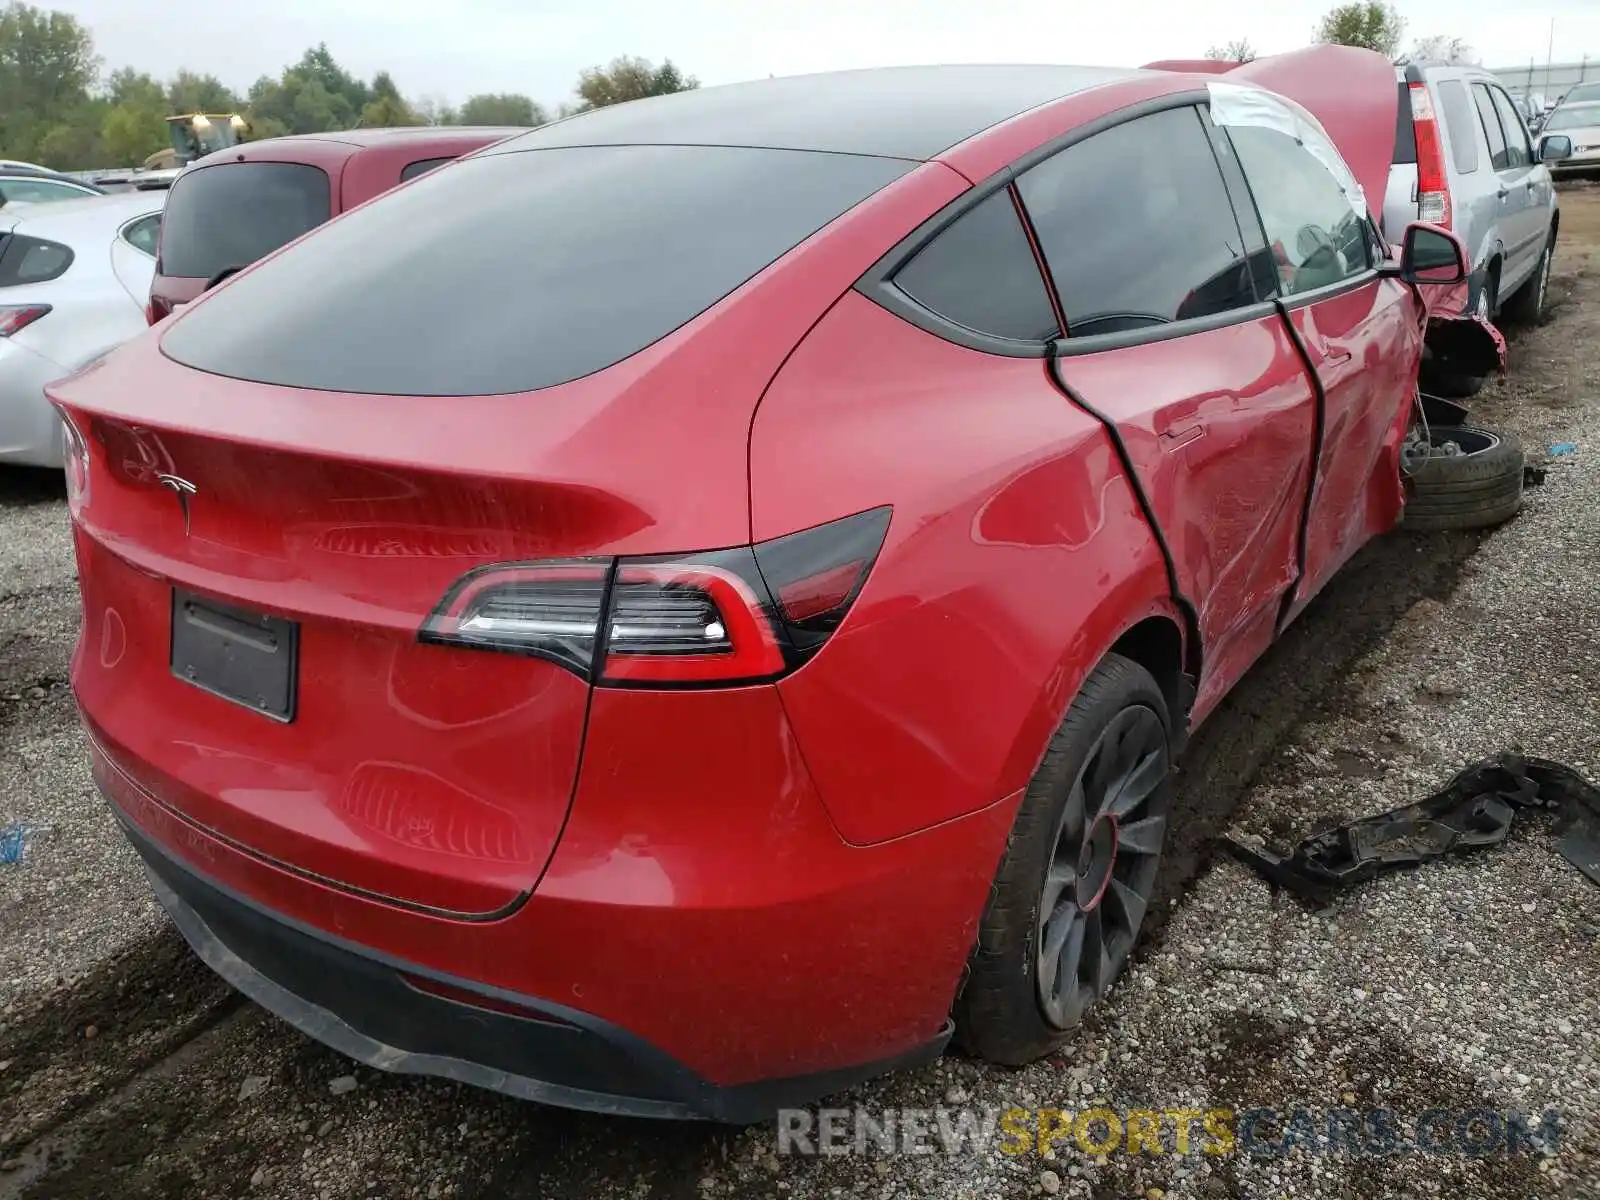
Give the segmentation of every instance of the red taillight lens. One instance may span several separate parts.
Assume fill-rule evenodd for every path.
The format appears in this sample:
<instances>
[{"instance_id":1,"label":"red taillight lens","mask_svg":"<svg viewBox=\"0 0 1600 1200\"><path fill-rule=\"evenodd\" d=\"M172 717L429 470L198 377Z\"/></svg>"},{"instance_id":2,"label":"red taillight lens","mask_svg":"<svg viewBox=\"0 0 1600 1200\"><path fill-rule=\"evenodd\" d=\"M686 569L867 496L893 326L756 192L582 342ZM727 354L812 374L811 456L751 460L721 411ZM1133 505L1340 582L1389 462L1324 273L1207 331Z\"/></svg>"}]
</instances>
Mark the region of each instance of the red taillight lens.
<instances>
[{"instance_id":1,"label":"red taillight lens","mask_svg":"<svg viewBox=\"0 0 1600 1200\"><path fill-rule=\"evenodd\" d=\"M593 666L597 635L612 568L610 559L503 565L472 572L459 581L419 632L422 641L484 648L543 657L588 676Z\"/></svg>"},{"instance_id":2,"label":"red taillight lens","mask_svg":"<svg viewBox=\"0 0 1600 1200\"><path fill-rule=\"evenodd\" d=\"M9 337L35 322L52 311L52 306L46 304L31 305L0 306L0 337Z\"/></svg>"},{"instance_id":3,"label":"red taillight lens","mask_svg":"<svg viewBox=\"0 0 1600 1200\"><path fill-rule=\"evenodd\" d=\"M891 510L886 506L763 543L754 549L761 573L775 596L779 611L793 643L804 647L836 629L856 597L880 551L887 532Z\"/></svg>"},{"instance_id":4,"label":"red taillight lens","mask_svg":"<svg viewBox=\"0 0 1600 1200\"><path fill-rule=\"evenodd\" d=\"M1413 83L1409 85L1415 139L1418 181L1418 219L1449 228L1453 219L1446 171L1438 125L1430 93L1424 83Z\"/></svg>"},{"instance_id":5,"label":"red taillight lens","mask_svg":"<svg viewBox=\"0 0 1600 1200\"><path fill-rule=\"evenodd\" d=\"M533 655L551 660L587 678L615 686L725 685L774 679L804 663L840 625L862 587L887 534L890 510L885 507L758 545L684 556L510 564L479 569L457 582L418 634L422 641Z\"/></svg>"},{"instance_id":6,"label":"red taillight lens","mask_svg":"<svg viewBox=\"0 0 1600 1200\"><path fill-rule=\"evenodd\" d=\"M148 324L153 325L161 321L173 311L173 306L168 302L153 295L149 299L146 308L146 316Z\"/></svg>"},{"instance_id":7,"label":"red taillight lens","mask_svg":"<svg viewBox=\"0 0 1600 1200\"><path fill-rule=\"evenodd\" d=\"M608 611L602 679L611 682L735 682L777 677L785 670L786 658L769 613L770 607L748 548L687 560L657 561L623 560L618 566Z\"/></svg>"}]
</instances>

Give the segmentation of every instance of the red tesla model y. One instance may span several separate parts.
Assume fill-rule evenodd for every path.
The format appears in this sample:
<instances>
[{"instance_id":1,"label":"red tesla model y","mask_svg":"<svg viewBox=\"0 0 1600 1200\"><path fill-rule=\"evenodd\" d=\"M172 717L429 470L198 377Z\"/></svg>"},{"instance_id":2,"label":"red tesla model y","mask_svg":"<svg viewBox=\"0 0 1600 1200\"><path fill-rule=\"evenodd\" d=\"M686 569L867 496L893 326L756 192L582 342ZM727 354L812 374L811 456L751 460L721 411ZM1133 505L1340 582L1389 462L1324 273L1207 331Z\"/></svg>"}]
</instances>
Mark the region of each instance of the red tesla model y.
<instances>
[{"instance_id":1,"label":"red tesla model y","mask_svg":"<svg viewBox=\"0 0 1600 1200\"><path fill-rule=\"evenodd\" d=\"M537 1100L613 1112L751 1120L957 1043L996 1062L1023 1063L1057 1046L1116 978L1136 941L1166 836L1169 764L1187 735L1355 549L1399 517L1399 460L1421 349L1419 270L1458 279L1460 244L1423 227L1391 254L1362 199L1383 194L1395 128L1393 68L1378 56L1329 48L1290 60L1279 93L1197 74L1056 67L914 67L763 81L626 104L546 126L430 172L267 257L50 394L63 414L84 619L72 673L99 784L147 865L158 897L199 954L234 985L305 1032L374 1067L447 1076Z\"/></svg>"}]
</instances>

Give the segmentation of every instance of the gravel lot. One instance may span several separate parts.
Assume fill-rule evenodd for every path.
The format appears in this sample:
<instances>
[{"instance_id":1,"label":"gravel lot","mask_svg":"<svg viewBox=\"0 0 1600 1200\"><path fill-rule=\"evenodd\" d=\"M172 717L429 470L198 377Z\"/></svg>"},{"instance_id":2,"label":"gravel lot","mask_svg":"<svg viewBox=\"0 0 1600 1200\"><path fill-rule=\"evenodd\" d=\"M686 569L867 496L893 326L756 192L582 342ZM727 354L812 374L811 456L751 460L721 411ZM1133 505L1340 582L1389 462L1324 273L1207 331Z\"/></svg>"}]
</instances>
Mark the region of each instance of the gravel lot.
<instances>
[{"instance_id":1,"label":"gravel lot","mask_svg":"<svg viewBox=\"0 0 1600 1200\"><path fill-rule=\"evenodd\" d=\"M955 1058L864 1087L838 1104L1058 1108L1388 1108L1409 1119L1432 1107L1564 1112L1561 1148L1555 1156L1255 1157L1086 1155L1064 1142L1048 1158L987 1148L958 1156L777 1158L775 1132L601 1119L528 1106L437 1082L379 1076L309 1042L233 995L191 957L149 899L142 874L93 794L65 680L77 615L60 482L45 476L0 474L0 822L38 826L22 866L0 867L0 1197L778 1197L1191 1196L1595 1196L1600 1183L1600 892L1557 856L1545 824L1521 822L1504 847L1375 882L1314 913L1206 848L1228 825L1293 840L1321 821L1386 809L1430 791L1466 762L1515 745L1600 775L1600 582L1590 552L1600 541L1600 444L1587 430L1600 413L1600 189L1565 192L1553 322L1514 339L1511 372L1475 402L1476 419L1519 435L1535 458L1554 442L1571 442L1517 520L1488 537L1393 535L1359 556L1196 738L1180 781L1178 834L1156 930L1106 1007L1058 1057L1014 1073Z\"/></svg>"}]
</instances>

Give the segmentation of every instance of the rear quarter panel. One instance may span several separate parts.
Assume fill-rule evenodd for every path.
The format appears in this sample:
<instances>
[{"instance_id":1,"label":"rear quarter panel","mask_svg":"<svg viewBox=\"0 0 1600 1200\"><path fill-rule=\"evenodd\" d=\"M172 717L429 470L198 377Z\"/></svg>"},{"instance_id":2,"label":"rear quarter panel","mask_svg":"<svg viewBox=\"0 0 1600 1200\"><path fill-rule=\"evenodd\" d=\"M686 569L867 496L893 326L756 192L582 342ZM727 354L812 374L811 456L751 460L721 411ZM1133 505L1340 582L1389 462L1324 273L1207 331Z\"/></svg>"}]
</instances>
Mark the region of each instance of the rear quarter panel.
<instances>
[{"instance_id":1,"label":"rear quarter panel","mask_svg":"<svg viewBox=\"0 0 1600 1200\"><path fill-rule=\"evenodd\" d=\"M820 322L781 371L756 414L751 443L752 531L758 541L886 503L894 510L884 549L849 617L817 658L778 686L798 741L841 836L858 845L884 841L987 806L1024 786L1084 677L1123 631L1148 615L1171 612L1164 564L1102 427L1055 390L1043 360L993 356L944 342L850 291Z\"/></svg>"}]
</instances>

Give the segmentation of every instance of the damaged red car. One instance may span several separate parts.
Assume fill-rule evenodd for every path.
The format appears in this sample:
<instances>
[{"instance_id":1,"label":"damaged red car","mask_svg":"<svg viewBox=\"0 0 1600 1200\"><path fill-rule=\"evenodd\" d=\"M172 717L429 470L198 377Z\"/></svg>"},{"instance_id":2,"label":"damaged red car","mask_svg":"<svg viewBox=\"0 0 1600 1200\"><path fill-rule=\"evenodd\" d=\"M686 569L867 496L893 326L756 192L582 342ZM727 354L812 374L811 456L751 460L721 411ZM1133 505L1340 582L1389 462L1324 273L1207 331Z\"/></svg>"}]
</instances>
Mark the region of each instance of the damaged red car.
<instances>
[{"instance_id":1,"label":"damaged red car","mask_svg":"<svg viewBox=\"0 0 1600 1200\"><path fill-rule=\"evenodd\" d=\"M609 1112L749 1121L958 1043L998 1063L1024 1063L1058 1046L1119 975L1137 939L1168 837L1169 767L1187 737L1352 553L1397 522L1425 314L1419 282L1459 282L1467 266L1451 235L1419 225L1391 252L1362 199L1381 195L1397 120L1393 68L1378 56L1327 47L1284 69L1280 92L1185 72L1053 67L906 68L762 81L610 107L522 135L435 170L257 263L50 394L62 413L84 620L72 672L99 784L148 868L158 897L200 956L238 988L306 1033L376 1068L444 1076L536 1100ZM1338 80L1314 109L1287 97L1315 80Z\"/></svg>"}]
</instances>

